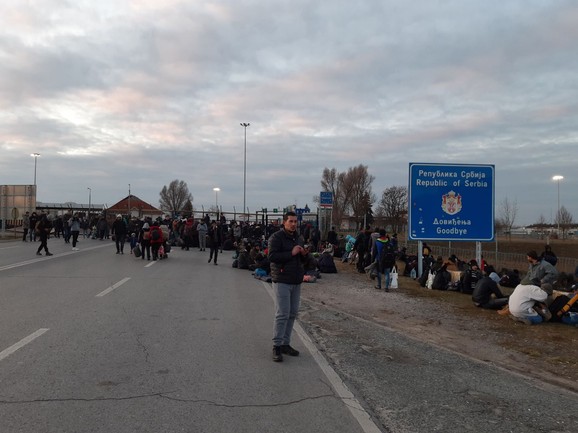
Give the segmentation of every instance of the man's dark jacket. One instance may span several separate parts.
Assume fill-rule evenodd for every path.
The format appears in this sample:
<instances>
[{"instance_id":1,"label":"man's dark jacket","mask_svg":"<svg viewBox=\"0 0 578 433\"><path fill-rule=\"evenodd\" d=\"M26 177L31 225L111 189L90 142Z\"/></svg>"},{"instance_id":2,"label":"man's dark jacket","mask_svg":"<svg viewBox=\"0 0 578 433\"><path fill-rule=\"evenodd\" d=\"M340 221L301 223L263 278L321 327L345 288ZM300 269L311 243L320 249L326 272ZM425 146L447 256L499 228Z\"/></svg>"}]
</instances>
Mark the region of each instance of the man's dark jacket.
<instances>
[{"instance_id":1,"label":"man's dark jacket","mask_svg":"<svg viewBox=\"0 0 578 433\"><path fill-rule=\"evenodd\" d=\"M271 263L271 277L273 282L288 284L302 284L304 275L304 261L306 257L299 254L293 256L292 251L293 247L301 244L298 237L297 232L290 234L285 229L281 229L270 236L268 244L268 256Z\"/></svg>"}]
</instances>

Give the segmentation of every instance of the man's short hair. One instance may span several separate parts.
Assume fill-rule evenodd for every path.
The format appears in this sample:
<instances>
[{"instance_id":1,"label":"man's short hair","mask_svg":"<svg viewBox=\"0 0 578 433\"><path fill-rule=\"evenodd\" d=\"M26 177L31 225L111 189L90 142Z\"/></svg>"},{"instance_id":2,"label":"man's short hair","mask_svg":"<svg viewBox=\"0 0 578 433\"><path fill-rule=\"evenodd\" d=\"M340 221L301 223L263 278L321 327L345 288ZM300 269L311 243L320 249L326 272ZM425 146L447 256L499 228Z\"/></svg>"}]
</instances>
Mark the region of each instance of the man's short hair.
<instances>
[{"instance_id":1,"label":"man's short hair","mask_svg":"<svg viewBox=\"0 0 578 433\"><path fill-rule=\"evenodd\" d=\"M287 221L288 219L288 217L292 216L296 217L297 215L296 213L292 211L287 211L283 216L283 221Z\"/></svg>"}]
</instances>

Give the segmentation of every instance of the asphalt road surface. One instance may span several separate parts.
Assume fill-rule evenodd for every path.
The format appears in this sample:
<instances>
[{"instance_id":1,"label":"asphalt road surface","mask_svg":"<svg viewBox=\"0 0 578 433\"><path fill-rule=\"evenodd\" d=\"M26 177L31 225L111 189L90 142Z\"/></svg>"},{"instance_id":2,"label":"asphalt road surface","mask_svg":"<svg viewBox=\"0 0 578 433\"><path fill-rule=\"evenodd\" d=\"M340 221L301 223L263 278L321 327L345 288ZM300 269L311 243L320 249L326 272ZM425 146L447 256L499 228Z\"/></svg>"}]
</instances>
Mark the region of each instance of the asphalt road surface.
<instances>
[{"instance_id":1,"label":"asphalt road surface","mask_svg":"<svg viewBox=\"0 0 578 433\"><path fill-rule=\"evenodd\" d=\"M378 431L354 400L342 397L302 341L296 338L295 346L303 352L301 356L276 363L271 361L273 301L265 286L246 272L231 268L231 252L222 253L219 266L207 263L208 252L173 250L168 260L150 261L138 259L128 253L117 255L112 241L80 240L78 252L60 239L49 239L49 248L54 256L35 256L38 243L6 242L0 243L0 432L273 432Z\"/></svg>"},{"instance_id":2,"label":"asphalt road surface","mask_svg":"<svg viewBox=\"0 0 578 433\"><path fill-rule=\"evenodd\" d=\"M53 257L35 256L38 243L0 242L0 432L345 432L349 433L488 432L578 432L577 395L414 340L398 332L318 306L303 304L308 320L297 326L294 346L302 352L298 358L285 357L284 363L271 362L273 302L269 285L253 278L249 272L231 268L231 252L223 252L218 266L207 263L208 252L173 250L168 260L144 261L129 254L116 255L113 242L81 239L78 252L60 239L48 240Z\"/></svg>"}]
</instances>

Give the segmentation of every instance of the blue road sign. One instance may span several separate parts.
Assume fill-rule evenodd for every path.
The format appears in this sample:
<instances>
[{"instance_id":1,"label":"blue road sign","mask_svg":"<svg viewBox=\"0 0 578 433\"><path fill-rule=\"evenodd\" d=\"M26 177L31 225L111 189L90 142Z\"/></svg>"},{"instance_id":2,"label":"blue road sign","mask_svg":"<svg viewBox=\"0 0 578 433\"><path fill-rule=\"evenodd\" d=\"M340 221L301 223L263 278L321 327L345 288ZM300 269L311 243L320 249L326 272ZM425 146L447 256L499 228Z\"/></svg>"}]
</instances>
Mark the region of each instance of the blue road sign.
<instances>
[{"instance_id":1,"label":"blue road sign","mask_svg":"<svg viewBox=\"0 0 578 433\"><path fill-rule=\"evenodd\" d=\"M488 241L494 240L494 165L409 163L409 213L408 217L409 239L414 240Z\"/></svg>"},{"instance_id":2,"label":"blue road sign","mask_svg":"<svg viewBox=\"0 0 578 433\"><path fill-rule=\"evenodd\" d=\"M328 191L324 191L320 192L320 207L332 207L333 203L333 197L332 192Z\"/></svg>"}]
</instances>

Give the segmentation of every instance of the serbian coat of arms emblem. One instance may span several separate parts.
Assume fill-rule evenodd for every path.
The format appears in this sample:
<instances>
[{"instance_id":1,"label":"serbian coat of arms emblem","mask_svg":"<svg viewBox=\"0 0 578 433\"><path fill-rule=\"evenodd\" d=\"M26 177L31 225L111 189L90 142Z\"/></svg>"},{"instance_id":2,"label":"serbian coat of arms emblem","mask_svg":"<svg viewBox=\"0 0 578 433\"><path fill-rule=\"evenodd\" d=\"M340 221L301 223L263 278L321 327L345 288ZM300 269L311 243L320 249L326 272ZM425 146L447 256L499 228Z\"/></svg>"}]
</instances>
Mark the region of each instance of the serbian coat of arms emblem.
<instances>
[{"instance_id":1,"label":"serbian coat of arms emblem","mask_svg":"<svg viewBox=\"0 0 578 433\"><path fill-rule=\"evenodd\" d=\"M462 199L461 195L457 194L453 191L451 191L446 194L442 196L442 204L441 206L443 211L450 215L454 215L460 212L462 208Z\"/></svg>"}]
</instances>

